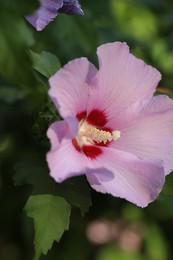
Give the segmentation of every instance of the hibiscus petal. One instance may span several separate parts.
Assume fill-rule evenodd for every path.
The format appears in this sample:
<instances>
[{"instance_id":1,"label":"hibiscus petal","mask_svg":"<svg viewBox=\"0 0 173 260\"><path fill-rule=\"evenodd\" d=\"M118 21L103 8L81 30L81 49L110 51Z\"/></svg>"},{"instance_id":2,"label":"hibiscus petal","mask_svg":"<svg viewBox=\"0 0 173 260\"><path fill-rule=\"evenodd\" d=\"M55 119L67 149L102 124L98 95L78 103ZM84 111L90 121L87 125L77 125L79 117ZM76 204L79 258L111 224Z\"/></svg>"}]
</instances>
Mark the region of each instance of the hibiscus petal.
<instances>
[{"instance_id":1,"label":"hibiscus petal","mask_svg":"<svg viewBox=\"0 0 173 260\"><path fill-rule=\"evenodd\" d=\"M103 148L104 154L97 158L97 163L102 165L105 169L101 168L98 172L94 169L89 169L87 173L87 178L91 186L97 191L105 193L109 193L120 198L124 198L129 201L134 203L139 206L145 207L156 198L164 184L164 172L163 167L161 161L154 161L142 160L128 153L109 148ZM111 172L113 176L111 177Z\"/></svg>"},{"instance_id":2,"label":"hibiscus petal","mask_svg":"<svg viewBox=\"0 0 173 260\"><path fill-rule=\"evenodd\" d=\"M88 84L91 78L97 71L93 65L85 58L80 58L70 62L65 66L61 69L54 75L49 79L50 87L49 94L63 117L72 116L74 117L81 112L86 111L89 93L89 86Z\"/></svg>"},{"instance_id":3,"label":"hibiscus petal","mask_svg":"<svg viewBox=\"0 0 173 260\"><path fill-rule=\"evenodd\" d=\"M62 141L64 139L62 138L70 139L74 138L77 135L78 131L79 124L77 119L75 118L71 118L69 117L64 120L55 122L51 125L50 126L47 132L47 136L50 140L51 144L51 150L57 149Z\"/></svg>"},{"instance_id":4,"label":"hibiscus petal","mask_svg":"<svg viewBox=\"0 0 173 260\"><path fill-rule=\"evenodd\" d=\"M76 14L83 15L84 13L80 6L79 2L76 0L64 0L63 6L60 10L59 8L59 12L70 14Z\"/></svg>"},{"instance_id":5,"label":"hibiscus petal","mask_svg":"<svg viewBox=\"0 0 173 260\"><path fill-rule=\"evenodd\" d=\"M62 182L66 179L73 176L78 176L84 174L85 170L85 167L89 166L89 161L87 157L83 154L77 151L76 150L74 146L72 144L71 140L66 140L64 139L61 144L61 146L57 149L52 150L47 153L47 160L50 171L50 175L58 182Z\"/></svg>"},{"instance_id":6,"label":"hibiscus petal","mask_svg":"<svg viewBox=\"0 0 173 260\"><path fill-rule=\"evenodd\" d=\"M120 139L110 144L114 147L131 153L144 159L158 159L163 160L164 164L165 174L170 173L173 169L173 101L166 96L159 95L161 96L156 96L151 99L136 103L135 105L119 114L115 121L109 122L109 124L113 127L117 126L120 131L121 129L121 135Z\"/></svg>"},{"instance_id":7,"label":"hibiscus petal","mask_svg":"<svg viewBox=\"0 0 173 260\"><path fill-rule=\"evenodd\" d=\"M105 111L110 118L114 117L116 113L120 112L120 111L136 102L144 99L147 97L152 95L158 83L161 78L161 74L157 70L150 66L145 64L142 60L138 59L129 53L129 49L126 43L115 42L103 45L99 47L97 52L99 60L99 71L93 79L92 84L95 88L90 98L88 107L91 112L93 108L98 109L102 109L102 111Z\"/></svg>"},{"instance_id":8,"label":"hibiscus petal","mask_svg":"<svg viewBox=\"0 0 173 260\"><path fill-rule=\"evenodd\" d=\"M34 27L35 27L37 31L40 31L44 29L47 25L50 22L57 16L57 12L63 5L63 0L40 0L41 5L40 8L35 11L34 14L27 16L26 17L27 21Z\"/></svg>"}]
</instances>

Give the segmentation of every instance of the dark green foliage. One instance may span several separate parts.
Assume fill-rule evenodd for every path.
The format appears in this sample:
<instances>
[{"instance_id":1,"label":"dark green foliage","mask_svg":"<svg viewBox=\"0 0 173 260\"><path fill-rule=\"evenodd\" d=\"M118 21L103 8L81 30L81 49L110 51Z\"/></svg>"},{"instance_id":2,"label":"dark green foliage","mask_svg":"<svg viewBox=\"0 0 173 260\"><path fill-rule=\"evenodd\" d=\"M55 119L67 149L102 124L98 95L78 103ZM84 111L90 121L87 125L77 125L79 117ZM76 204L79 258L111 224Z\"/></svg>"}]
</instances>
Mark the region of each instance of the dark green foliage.
<instances>
[{"instance_id":1,"label":"dark green foliage","mask_svg":"<svg viewBox=\"0 0 173 260\"><path fill-rule=\"evenodd\" d=\"M24 160L18 163L13 167L16 173L14 176L14 181L15 185L31 184L33 186L32 195L45 194L50 194L60 196L65 198L68 203L72 206L78 207L81 211L82 214L87 212L91 203L90 192L89 187L84 177L73 178L68 180L61 184L56 183L49 175L48 169L45 164L39 162L39 159L32 161L32 158L28 158L30 159Z\"/></svg>"}]
</instances>

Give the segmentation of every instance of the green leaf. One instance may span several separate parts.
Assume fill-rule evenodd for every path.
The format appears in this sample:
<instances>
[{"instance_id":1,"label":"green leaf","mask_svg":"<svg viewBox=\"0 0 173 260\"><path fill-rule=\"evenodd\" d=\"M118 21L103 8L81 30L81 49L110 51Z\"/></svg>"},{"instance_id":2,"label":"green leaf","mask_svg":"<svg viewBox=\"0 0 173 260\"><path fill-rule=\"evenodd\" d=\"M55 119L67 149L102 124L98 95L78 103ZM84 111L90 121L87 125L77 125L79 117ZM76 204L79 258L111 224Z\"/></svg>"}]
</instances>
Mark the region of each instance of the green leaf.
<instances>
[{"instance_id":1,"label":"green leaf","mask_svg":"<svg viewBox=\"0 0 173 260\"><path fill-rule=\"evenodd\" d=\"M33 161L29 159L30 160L25 160L25 159L15 164L14 169L14 170L16 173L13 177L14 182L16 186L19 186L25 184L30 184L34 186L34 187L38 185L40 188L41 186L43 191L44 189L43 185L45 182L48 188L51 184L52 186L52 179L48 176L47 172L47 168L43 166L43 165L39 160L37 161ZM48 191L47 189L46 192L50 192L51 191L51 187ZM42 180L40 183L40 179Z\"/></svg>"},{"instance_id":2,"label":"green leaf","mask_svg":"<svg viewBox=\"0 0 173 260\"><path fill-rule=\"evenodd\" d=\"M34 63L33 67L39 72L43 75L48 78L51 76L60 69L61 66L59 61L57 57L54 55L48 52L44 51L39 54L35 53L31 51L33 62Z\"/></svg>"},{"instance_id":3,"label":"green leaf","mask_svg":"<svg viewBox=\"0 0 173 260\"><path fill-rule=\"evenodd\" d=\"M16 173L13 178L14 182L16 186L26 184L30 184L33 186L33 190L32 194L36 195L37 194L48 194L52 192L52 188L54 185L54 194L65 198L68 203L73 206L80 208L82 214L88 212L89 208L92 204L91 199L90 189L86 180L84 176L76 177L70 179L60 184L55 182L50 176L46 164L38 160L34 161L32 160L24 160L15 164L14 169Z\"/></svg>"},{"instance_id":4,"label":"green leaf","mask_svg":"<svg viewBox=\"0 0 173 260\"><path fill-rule=\"evenodd\" d=\"M69 226L69 221L71 209L70 205L62 198L57 196L47 195L39 195L35 196L31 196L27 202L25 208L26 214L34 220L35 232L35 237L34 241L35 247L35 260L39 259L41 253L46 254L49 249L51 248L54 241L58 242L61 238L65 230L68 230Z\"/></svg>"},{"instance_id":5,"label":"green leaf","mask_svg":"<svg viewBox=\"0 0 173 260\"><path fill-rule=\"evenodd\" d=\"M87 211L88 213L89 208L92 204L91 197L90 189L88 184L84 176L79 176L81 177L75 177L65 181L65 182L61 184L57 184L56 187L55 191L59 196L63 196L67 201L71 205L80 208L82 215L84 215Z\"/></svg>"}]
</instances>

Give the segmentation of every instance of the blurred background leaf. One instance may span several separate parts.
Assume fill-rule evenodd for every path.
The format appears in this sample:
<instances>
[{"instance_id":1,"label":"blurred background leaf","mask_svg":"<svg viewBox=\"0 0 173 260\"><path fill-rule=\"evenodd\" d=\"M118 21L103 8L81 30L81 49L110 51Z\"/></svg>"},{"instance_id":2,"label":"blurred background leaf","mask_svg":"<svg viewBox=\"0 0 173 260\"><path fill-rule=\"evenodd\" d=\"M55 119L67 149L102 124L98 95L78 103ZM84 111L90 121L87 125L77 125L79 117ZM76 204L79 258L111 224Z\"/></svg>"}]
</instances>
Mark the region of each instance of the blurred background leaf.
<instances>
[{"instance_id":1,"label":"blurred background leaf","mask_svg":"<svg viewBox=\"0 0 173 260\"><path fill-rule=\"evenodd\" d=\"M29 3L18 0L12 2L7 0L6 2L1 0L0 21L0 32L1 30L0 39L0 50L1 54L0 65L0 75L4 78L13 82L17 84L30 86L30 88L36 85L36 79L32 70L31 64L31 60L28 51L28 47L34 44L34 38L32 32L28 28L24 19L24 15L31 12L38 6L38 2L33 0Z\"/></svg>"}]
</instances>

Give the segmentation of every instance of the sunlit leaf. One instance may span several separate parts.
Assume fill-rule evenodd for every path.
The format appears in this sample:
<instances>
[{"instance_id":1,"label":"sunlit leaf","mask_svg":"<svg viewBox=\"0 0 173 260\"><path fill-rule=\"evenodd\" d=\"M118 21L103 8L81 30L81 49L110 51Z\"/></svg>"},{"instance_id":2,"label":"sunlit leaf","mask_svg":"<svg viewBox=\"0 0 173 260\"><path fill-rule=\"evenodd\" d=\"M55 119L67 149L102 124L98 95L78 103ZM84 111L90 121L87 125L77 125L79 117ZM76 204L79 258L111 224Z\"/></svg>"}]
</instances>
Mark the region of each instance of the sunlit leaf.
<instances>
[{"instance_id":1,"label":"sunlit leaf","mask_svg":"<svg viewBox=\"0 0 173 260\"><path fill-rule=\"evenodd\" d=\"M145 240L145 244L147 252L147 259L156 259L158 260L167 259L167 246L165 241L164 238L163 234L161 230L158 226L153 223L149 228L148 233ZM156 249L157 247L157 251Z\"/></svg>"},{"instance_id":2,"label":"sunlit leaf","mask_svg":"<svg viewBox=\"0 0 173 260\"><path fill-rule=\"evenodd\" d=\"M5 135L0 135L0 151L1 157L6 156L4 155L8 155L8 153L11 149L12 144L13 140L12 141L11 135L7 134L3 134Z\"/></svg>"},{"instance_id":3,"label":"sunlit leaf","mask_svg":"<svg viewBox=\"0 0 173 260\"><path fill-rule=\"evenodd\" d=\"M62 198L57 196L47 195L38 195L34 196L31 196L27 202L25 208L26 214L34 220L35 232L35 237L34 241L35 247L35 260L39 259L41 253L46 254L49 249L51 248L54 241L58 242L61 238L65 230L68 230L69 226L69 221L71 209L70 205Z\"/></svg>"},{"instance_id":4,"label":"sunlit leaf","mask_svg":"<svg viewBox=\"0 0 173 260\"><path fill-rule=\"evenodd\" d=\"M128 35L132 35L137 39L142 40L140 39L145 39L145 41L154 37L157 33L157 19L149 9L137 2L136 4L132 4L131 1L117 1L111 0L112 6L112 11L115 15L116 21L123 32L124 32Z\"/></svg>"},{"instance_id":5,"label":"sunlit leaf","mask_svg":"<svg viewBox=\"0 0 173 260\"><path fill-rule=\"evenodd\" d=\"M110 245L106 246L101 249L97 259L100 260L113 260L117 259L126 260L139 260L140 258L140 254L139 256L138 252L127 252L118 248L114 245Z\"/></svg>"}]
</instances>

